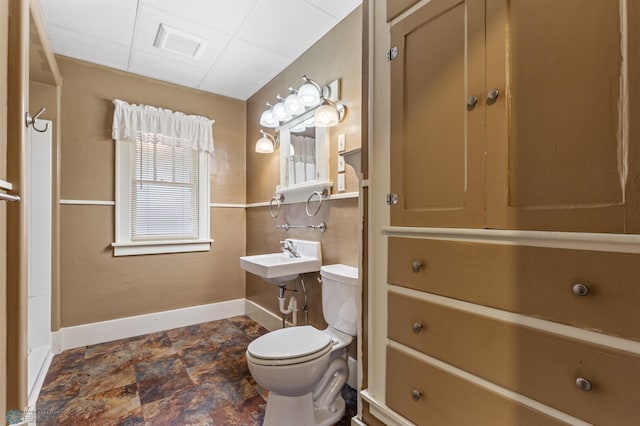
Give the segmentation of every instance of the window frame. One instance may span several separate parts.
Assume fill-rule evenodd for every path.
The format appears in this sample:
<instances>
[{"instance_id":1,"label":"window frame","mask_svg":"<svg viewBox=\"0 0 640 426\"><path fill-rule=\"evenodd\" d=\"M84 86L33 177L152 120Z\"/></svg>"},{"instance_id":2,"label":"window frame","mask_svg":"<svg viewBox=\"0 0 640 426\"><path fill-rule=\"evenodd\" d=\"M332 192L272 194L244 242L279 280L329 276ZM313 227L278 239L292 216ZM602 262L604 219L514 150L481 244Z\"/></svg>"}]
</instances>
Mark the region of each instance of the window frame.
<instances>
[{"instance_id":1,"label":"window frame","mask_svg":"<svg viewBox=\"0 0 640 426\"><path fill-rule=\"evenodd\" d=\"M131 241L131 183L135 176L136 142L116 140L115 195L115 240L112 244L114 256L122 256L210 251L212 240L210 236L210 213L209 158L206 152L198 151L198 236L194 239L173 239L141 240Z\"/></svg>"}]
</instances>

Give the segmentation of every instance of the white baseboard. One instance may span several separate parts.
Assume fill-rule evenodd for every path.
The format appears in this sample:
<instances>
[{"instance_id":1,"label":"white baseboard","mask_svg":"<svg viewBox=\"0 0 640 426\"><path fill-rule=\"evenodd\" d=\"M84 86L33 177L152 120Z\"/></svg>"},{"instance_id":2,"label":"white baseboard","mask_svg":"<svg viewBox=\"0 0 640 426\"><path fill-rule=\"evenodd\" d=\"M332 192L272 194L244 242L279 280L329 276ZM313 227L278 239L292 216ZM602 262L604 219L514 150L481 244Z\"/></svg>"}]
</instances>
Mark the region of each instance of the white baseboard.
<instances>
[{"instance_id":1,"label":"white baseboard","mask_svg":"<svg viewBox=\"0 0 640 426\"><path fill-rule=\"evenodd\" d=\"M173 310L80 325L79 326L65 327L53 333L52 340L52 349L56 354L65 350L137 336L205 322L228 318L245 314L245 299L234 300Z\"/></svg>"},{"instance_id":2,"label":"white baseboard","mask_svg":"<svg viewBox=\"0 0 640 426\"><path fill-rule=\"evenodd\" d=\"M30 389L29 396L28 405L29 403L29 409L34 409L40 392L54 356L54 354L49 348L45 359L41 367L38 372L38 375L36 379L32 389Z\"/></svg>"},{"instance_id":3,"label":"white baseboard","mask_svg":"<svg viewBox=\"0 0 640 426\"><path fill-rule=\"evenodd\" d=\"M273 331L282 328L282 318L261 306L245 298L245 314L262 326L268 330Z\"/></svg>"},{"instance_id":4,"label":"white baseboard","mask_svg":"<svg viewBox=\"0 0 640 426\"><path fill-rule=\"evenodd\" d=\"M351 426L367 426L366 423L365 423L356 417L353 417L351 420Z\"/></svg>"}]
</instances>

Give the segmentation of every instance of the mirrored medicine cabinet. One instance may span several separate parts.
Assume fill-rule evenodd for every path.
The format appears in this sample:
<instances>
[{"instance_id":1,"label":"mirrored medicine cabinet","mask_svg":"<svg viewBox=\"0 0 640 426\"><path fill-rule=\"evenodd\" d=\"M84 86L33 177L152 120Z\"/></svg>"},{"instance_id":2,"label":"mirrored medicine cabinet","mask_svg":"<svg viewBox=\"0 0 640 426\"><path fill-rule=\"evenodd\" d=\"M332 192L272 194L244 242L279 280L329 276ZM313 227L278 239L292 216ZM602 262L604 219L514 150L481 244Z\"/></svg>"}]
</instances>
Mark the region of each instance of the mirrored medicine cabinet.
<instances>
[{"instance_id":1,"label":"mirrored medicine cabinet","mask_svg":"<svg viewBox=\"0 0 640 426\"><path fill-rule=\"evenodd\" d=\"M280 145L280 184L276 189L276 196L283 196L282 203L294 203L307 201L310 195L316 191L330 193L332 183L329 179L330 128L314 127L313 122L316 108L313 108L281 125L275 130L279 133Z\"/></svg>"}]
</instances>

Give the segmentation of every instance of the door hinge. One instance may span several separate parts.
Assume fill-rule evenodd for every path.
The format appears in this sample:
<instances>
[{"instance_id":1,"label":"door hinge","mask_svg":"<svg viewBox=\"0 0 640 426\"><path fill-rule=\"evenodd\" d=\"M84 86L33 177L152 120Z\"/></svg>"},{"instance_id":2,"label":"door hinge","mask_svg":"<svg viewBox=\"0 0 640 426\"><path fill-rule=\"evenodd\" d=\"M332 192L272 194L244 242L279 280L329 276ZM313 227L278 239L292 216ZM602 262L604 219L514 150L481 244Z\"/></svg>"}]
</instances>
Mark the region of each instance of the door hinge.
<instances>
[{"instance_id":1,"label":"door hinge","mask_svg":"<svg viewBox=\"0 0 640 426\"><path fill-rule=\"evenodd\" d=\"M398 198L397 194L386 194L386 204L389 205L394 205L398 204Z\"/></svg>"},{"instance_id":2,"label":"door hinge","mask_svg":"<svg viewBox=\"0 0 640 426\"><path fill-rule=\"evenodd\" d=\"M399 52L397 47L395 46L386 52L386 60L389 61L390 61L396 58L397 57Z\"/></svg>"}]
</instances>

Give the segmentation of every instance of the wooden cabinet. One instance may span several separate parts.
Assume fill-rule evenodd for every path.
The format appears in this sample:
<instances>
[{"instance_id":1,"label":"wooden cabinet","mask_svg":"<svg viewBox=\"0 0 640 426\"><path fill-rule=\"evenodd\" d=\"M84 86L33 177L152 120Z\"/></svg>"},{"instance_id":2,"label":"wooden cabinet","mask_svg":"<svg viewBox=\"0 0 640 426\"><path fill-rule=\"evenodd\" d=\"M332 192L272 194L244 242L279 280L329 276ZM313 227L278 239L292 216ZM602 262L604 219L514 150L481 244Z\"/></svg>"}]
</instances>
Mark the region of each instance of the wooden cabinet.
<instances>
[{"instance_id":1,"label":"wooden cabinet","mask_svg":"<svg viewBox=\"0 0 640 426\"><path fill-rule=\"evenodd\" d=\"M398 48L398 56L391 61L391 192L398 195L398 204L391 208L391 225L399 226L461 227L622 233L640 230L639 194L640 186L637 146L629 137L637 125L630 120L639 108L629 97L637 83L629 77L640 71L638 55L628 54L628 45L637 46L638 32L627 30L637 23L635 8L625 14L624 1L598 0L434 0L391 25L391 43Z\"/></svg>"},{"instance_id":2,"label":"wooden cabinet","mask_svg":"<svg viewBox=\"0 0 640 426\"><path fill-rule=\"evenodd\" d=\"M372 233L381 232L369 257L373 280L366 293L370 351L364 356L371 392L363 394L374 416L400 424L399 416L420 424L586 424L634 424L640 416L635 385L640 379L640 236L611 234L640 234L640 119L640 59L640 3L626 0L386 0L386 10L374 9L376 49L392 48L388 65L374 55L377 83L390 81L373 86L373 99L384 100L390 94L389 105L373 109L376 144L372 144L373 155L384 156L390 151L389 167L373 170L371 182L387 182L398 201L389 207L372 202Z\"/></svg>"}]
</instances>

